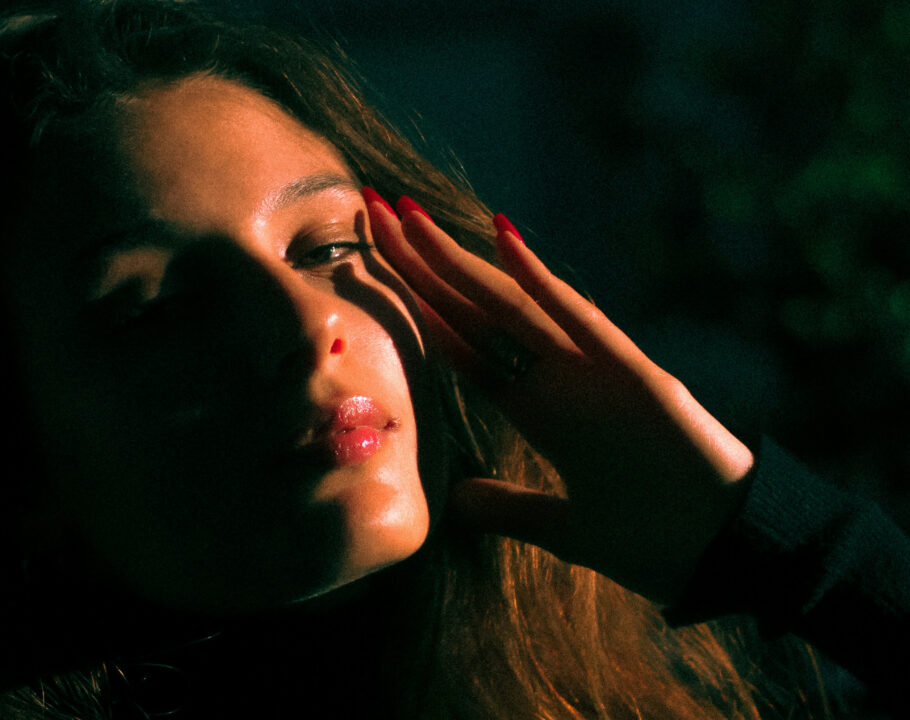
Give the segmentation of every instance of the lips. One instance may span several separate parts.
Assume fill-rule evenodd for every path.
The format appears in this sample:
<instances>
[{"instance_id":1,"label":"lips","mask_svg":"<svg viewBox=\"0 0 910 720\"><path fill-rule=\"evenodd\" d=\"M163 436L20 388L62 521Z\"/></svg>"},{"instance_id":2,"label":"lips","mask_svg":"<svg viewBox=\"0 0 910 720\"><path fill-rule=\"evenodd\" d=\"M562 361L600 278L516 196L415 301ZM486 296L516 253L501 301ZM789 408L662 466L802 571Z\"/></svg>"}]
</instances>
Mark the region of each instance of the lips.
<instances>
[{"instance_id":1,"label":"lips","mask_svg":"<svg viewBox=\"0 0 910 720\"><path fill-rule=\"evenodd\" d=\"M325 413L329 418L314 429L299 435L295 444L297 451L320 457L334 466L345 466L365 462L381 450L388 433L397 429L400 422L368 396L355 396L346 399Z\"/></svg>"}]
</instances>

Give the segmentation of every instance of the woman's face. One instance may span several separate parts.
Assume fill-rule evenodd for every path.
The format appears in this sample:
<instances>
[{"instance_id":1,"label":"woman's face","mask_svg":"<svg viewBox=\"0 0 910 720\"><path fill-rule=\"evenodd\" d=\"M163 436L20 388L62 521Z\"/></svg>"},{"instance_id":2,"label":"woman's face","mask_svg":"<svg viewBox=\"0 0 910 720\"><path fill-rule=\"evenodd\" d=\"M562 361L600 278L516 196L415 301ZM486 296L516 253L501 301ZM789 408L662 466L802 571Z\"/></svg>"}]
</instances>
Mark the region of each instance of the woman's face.
<instances>
[{"instance_id":1,"label":"woman's face","mask_svg":"<svg viewBox=\"0 0 910 720\"><path fill-rule=\"evenodd\" d=\"M315 595L401 560L418 550L428 533L429 511L422 480L439 487L442 442L422 345L403 285L374 250L364 201L350 171L335 149L262 95L240 84L208 75L155 87L118 102L116 153L73 151L32 202L30 221L10 268L37 423L64 516L89 544L99 566L151 601L195 610L267 607Z\"/></svg>"}]
</instances>

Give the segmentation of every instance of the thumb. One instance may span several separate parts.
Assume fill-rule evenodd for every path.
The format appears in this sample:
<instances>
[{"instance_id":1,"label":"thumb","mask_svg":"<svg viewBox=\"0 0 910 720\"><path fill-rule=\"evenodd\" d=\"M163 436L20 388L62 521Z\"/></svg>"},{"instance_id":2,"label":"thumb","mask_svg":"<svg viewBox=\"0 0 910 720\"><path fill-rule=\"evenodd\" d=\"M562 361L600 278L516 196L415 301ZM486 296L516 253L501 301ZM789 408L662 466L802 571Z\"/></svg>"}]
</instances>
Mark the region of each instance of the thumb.
<instances>
[{"instance_id":1,"label":"thumb","mask_svg":"<svg viewBox=\"0 0 910 720\"><path fill-rule=\"evenodd\" d=\"M568 512L569 501L563 498L518 486L512 483L485 478L474 478L461 481L451 489L449 507L459 521L483 532L491 532L534 544L555 553L559 550L563 540Z\"/></svg>"}]
</instances>

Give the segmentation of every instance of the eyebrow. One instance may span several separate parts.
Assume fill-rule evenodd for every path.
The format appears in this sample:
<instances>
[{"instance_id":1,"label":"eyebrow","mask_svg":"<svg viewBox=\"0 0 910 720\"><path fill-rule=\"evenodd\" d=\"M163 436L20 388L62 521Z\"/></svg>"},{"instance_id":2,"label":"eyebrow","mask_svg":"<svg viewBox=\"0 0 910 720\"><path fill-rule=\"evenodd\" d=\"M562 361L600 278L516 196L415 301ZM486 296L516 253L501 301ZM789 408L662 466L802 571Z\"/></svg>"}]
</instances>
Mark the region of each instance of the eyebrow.
<instances>
[{"instance_id":1,"label":"eyebrow","mask_svg":"<svg viewBox=\"0 0 910 720\"><path fill-rule=\"evenodd\" d=\"M336 189L360 195L361 187L349 177L337 174L326 173L311 175L298 178L284 185L265 198L259 206L258 213L263 214L273 212L284 208L302 198L323 192L327 190Z\"/></svg>"}]
</instances>

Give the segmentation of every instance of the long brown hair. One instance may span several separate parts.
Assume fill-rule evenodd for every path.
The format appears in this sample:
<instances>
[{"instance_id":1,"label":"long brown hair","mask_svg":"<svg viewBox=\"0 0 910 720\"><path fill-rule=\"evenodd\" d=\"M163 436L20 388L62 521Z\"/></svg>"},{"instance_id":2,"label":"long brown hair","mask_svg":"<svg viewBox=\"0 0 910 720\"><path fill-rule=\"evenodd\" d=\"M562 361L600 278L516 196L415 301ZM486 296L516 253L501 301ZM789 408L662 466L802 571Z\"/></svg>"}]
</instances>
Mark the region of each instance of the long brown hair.
<instances>
[{"instance_id":1,"label":"long brown hair","mask_svg":"<svg viewBox=\"0 0 910 720\"><path fill-rule=\"evenodd\" d=\"M409 611L394 621L388 620L392 601L382 607L387 622L410 639L394 651L382 645L390 672L381 675L386 711L373 715L408 718L535 718L699 718L752 719L760 717L752 683L735 668L728 649L708 626L669 630L655 606L594 572L562 562L538 548L503 538L479 537L444 520L424 549L400 568L386 571L408 593ZM0 40L5 86L2 113L13 134L7 137L11 161L4 170L3 217L14 217L18 193L11 177L27 177L47 138L92 128L87 119L141 86L203 72L237 80L267 95L337 147L360 179L388 197L410 194L462 245L491 259L492 216L462 180L431 165L367 103L337 48L327 54L296 35L262 26L213 17L193 3L150 0L69 3L65 10L34 5L9 18ZM556 473L481 396L449 370L442 369L454 440L459 448L462 468L553 492L565 492ZM88 669L41 679L0 699L0 715L5 718L108 718L114 698L111 681L122 668L110 661Z\"/></svg>"}]
</instances>

